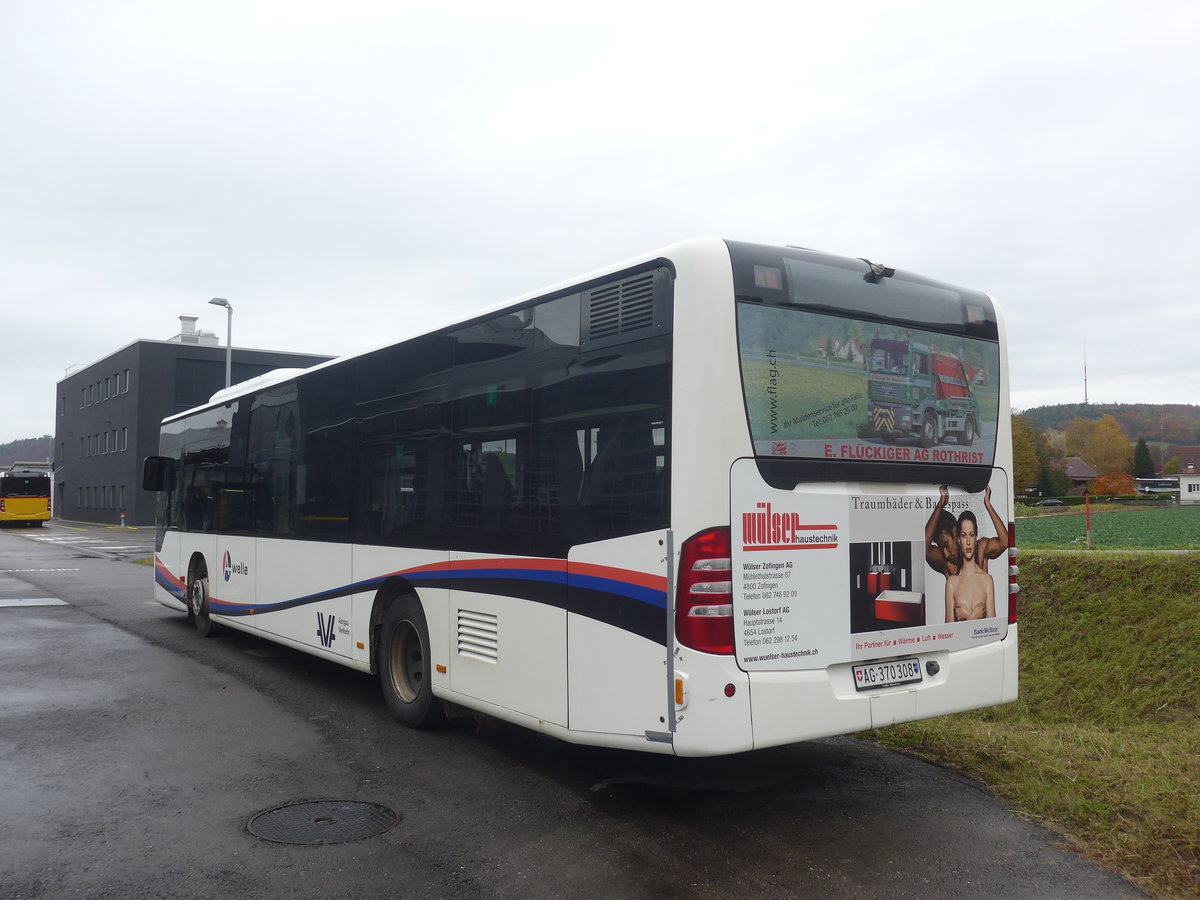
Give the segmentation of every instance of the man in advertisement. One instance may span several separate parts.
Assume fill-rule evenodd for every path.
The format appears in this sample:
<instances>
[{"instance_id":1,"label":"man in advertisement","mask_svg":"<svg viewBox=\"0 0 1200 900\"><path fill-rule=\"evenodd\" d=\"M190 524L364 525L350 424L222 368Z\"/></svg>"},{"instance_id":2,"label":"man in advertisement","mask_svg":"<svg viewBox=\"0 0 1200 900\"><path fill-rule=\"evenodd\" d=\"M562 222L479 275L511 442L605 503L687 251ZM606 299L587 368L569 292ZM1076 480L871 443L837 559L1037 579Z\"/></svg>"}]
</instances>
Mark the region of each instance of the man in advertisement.
<instances>
[{"instance_id":1,"label":"man in advertisement","mask_svg":"<svg viewBox=\"0 0 1200 900\"><path fill-rule=\"evenodd\" d=\"M996 537L978 537L975 515L966 509L957 520L946 508L949 500L948 487L941 484L939 500L932 512L925 528L926 560L929 566L937 572L947 577L958 574L964 563L962 528L964 518L970 516L972 536L970 557L985 574L988 570L988 561L998 557L1008 550L1008 537L1006 525L991 504L991 486L986 487L984 498L984 506L997 533Z\"/></svg>"}]
</instances>

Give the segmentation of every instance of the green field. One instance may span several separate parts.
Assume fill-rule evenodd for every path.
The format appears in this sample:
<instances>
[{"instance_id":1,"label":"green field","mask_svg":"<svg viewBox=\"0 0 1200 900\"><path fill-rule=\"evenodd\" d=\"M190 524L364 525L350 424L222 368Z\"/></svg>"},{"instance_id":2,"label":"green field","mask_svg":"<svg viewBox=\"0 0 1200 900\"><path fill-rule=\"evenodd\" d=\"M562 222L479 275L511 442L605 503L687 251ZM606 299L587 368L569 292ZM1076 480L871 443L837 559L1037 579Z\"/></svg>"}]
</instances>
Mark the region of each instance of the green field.
<instances>
[{"instance_id":1,"label":"green field","mask_svg":"<svg viewBox=\"0 0 1200 900\"><path fill-rule=\"evenodd\" d=\"M1091 512L1092 549L1109 550L1138 549L1200 549L1200 506L1177 506L1155 509L1109 509ZM1017 519L1017 542L1019 547L1027 549L1082 549L1087 547L1086 517L1082 507L1069 507L1070 511Z\"/></svg>"},{"instance_id":2,"label":"green field","mask_svg":"<svg viewBox=\"0 0 1200 900\"><path fill-rule=\"evenodd\" d=\"M1007 706L892 727L871 733L874 740L981 778L996 794L1024 814L1067 835L1079 851L1124 874L1157 897L1200 897L1200 640L1200 553L1033 553L1020 555L1020 700ZM1169 524L1196 523L1198 510L1162 510ZM1130 517L1122 525L1146 520Z\"/></svg>"}]
</instances>

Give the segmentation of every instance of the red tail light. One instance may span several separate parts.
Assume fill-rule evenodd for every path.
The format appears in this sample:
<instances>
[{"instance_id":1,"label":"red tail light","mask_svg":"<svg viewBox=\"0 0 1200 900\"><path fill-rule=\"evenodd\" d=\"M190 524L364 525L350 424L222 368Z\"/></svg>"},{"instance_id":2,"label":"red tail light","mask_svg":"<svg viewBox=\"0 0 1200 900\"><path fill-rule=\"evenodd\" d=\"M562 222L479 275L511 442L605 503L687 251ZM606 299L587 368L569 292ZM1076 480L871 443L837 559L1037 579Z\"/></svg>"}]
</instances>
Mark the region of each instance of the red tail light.
<instances>
[{"instance_id":1,"label":"red tail light","mask_svg":"<svg viewBox=\"0 0 1200 900\"><path fill-rule=\"evenodd\" d=\"M684 542L682 546L676 597L675 628L678 642L692 649L715 654L731 655L734 651L733 609L730 531L727 526L703 531Z\"/></svg>"},{"instance_id":2,"label":"red tail light","mask_svg":"<svg viewBox=\"0 0 1200 900\"><path fill-rule=\"evenodd\" d=\"M1018 610L1019 588L1018 582L1019 568L1016 563L1017 558L1016 535L1015 523L1010 522L1008 526L1008 541L1009 547L1008 551L1009 565L1009 603L1008 620L1009 624L1016 624L1018 620Z\"/></svg>"}]
</instances>

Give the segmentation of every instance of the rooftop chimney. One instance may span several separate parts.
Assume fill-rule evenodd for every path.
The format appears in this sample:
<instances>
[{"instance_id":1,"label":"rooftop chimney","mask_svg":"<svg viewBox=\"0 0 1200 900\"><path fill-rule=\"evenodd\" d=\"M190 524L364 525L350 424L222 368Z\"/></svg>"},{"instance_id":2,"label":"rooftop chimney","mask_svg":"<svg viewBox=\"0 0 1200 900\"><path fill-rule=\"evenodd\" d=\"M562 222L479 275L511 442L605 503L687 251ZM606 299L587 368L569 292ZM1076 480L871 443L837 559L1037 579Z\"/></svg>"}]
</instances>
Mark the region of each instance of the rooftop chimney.
<instances>
[{"instance_id":1,"label":"rooftop chimney","mask_svg":"<svg viewBox=\"0 0 1200 900\"><path fill-rule=\"evenodd\" d=\"M179 337L181 343L198 343L199 341L195 326L199 316L191 315L180 315L180 333Z\"/></svg>"}]
</instances>

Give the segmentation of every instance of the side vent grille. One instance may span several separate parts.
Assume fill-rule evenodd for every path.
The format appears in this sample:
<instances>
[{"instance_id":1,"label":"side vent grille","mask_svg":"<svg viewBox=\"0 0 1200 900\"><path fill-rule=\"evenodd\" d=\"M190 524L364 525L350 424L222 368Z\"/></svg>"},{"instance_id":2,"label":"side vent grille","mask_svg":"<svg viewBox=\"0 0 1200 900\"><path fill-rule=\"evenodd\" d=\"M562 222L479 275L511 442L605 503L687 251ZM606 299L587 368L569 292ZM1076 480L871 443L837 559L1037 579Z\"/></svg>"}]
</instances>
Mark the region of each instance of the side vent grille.
<instances>
[{"instance_id":1,"label":"side vent grille","mask_svg":"<svg viewBox=\"0 0 1200 900\"><path fill-rule=\"evenodd\" d=\"M666 330L669 322L669 273L662 268L585 291L583 297L583 342L585 346L615 344L647 337Z\"/></svg>"},{"instance_id":2,"label":"side vent grille","mask_svg":"<svg viewBox=\"0 0 1200 900\"><path fill-rule=\"evenodd\" d=\"M457 647L459 655L485 662L497 663L499 646L498 629L498 620L495 614L459 609L457 619Z\"/></svg>"}]
</instances>

